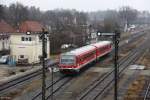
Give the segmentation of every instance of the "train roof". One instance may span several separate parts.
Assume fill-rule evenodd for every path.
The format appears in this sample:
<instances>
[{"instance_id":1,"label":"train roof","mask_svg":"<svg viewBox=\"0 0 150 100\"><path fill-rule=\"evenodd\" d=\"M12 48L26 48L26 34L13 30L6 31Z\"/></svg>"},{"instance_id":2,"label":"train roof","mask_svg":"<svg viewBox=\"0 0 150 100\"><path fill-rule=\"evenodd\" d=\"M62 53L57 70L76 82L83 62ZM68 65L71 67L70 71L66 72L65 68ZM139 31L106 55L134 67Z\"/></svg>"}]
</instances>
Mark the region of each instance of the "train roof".
<instances>
[{"instance_id":1,"label":"train roof","mask_svg":"<svg viewBox=\"0 0 150 100\"><path fill-rule=\"evenodd\" d=\"M101 41L99 42L94 44L90 44L97 47L102 47L106 45L111 44L111 41Z\"/></svg>"},{"instance_id":2,"label":"train roof","mask_svg":"<svg viewBox=\"0 0 150 100\"><path fill-rule=\"evenodd\" d=\"M88 51L93 50L97 48L95 47L100 47L106 45L111 44L111 41L100 41L100 42L93 44L81 47L68 52L61 54L64 55L80 55L86 52L90 52Z\"/></svg>"},{"instance_id":3,"label":"train roof","mask_svg":"<svg viewBox=\"0 0 150 100\"><path fill-rule=\"evenodd\" d=\"M91 50L94 50L96 48L94 46L88 45L86 46L84 46L73 50L65 53L61 55L80 55Z\"/></svg>"}]
</instances>

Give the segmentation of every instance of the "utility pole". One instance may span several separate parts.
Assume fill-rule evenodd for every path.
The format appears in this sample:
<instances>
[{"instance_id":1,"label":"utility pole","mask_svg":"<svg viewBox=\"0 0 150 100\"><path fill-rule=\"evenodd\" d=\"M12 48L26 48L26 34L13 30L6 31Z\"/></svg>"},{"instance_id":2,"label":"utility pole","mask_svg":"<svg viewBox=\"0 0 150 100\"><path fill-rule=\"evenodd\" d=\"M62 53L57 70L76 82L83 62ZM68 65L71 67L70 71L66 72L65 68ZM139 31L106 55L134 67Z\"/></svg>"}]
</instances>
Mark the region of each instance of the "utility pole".
<instances>
[{"instance_id":1,"label":"utility pole","mask_svg":"<svg viewBox=\"0 0 150 100\"><path fill-rule=\"evenodd\" d=\"M45 83L46 76L46 72L45 74L46 70L45 59L47 57L46 48L47 36L48 32L43 29L42 30L41 36L42 42L42 67L43 65L42 72L42 100L47 100L45 99L46 89L46 81Z\"/></svg>"}]
</instances>

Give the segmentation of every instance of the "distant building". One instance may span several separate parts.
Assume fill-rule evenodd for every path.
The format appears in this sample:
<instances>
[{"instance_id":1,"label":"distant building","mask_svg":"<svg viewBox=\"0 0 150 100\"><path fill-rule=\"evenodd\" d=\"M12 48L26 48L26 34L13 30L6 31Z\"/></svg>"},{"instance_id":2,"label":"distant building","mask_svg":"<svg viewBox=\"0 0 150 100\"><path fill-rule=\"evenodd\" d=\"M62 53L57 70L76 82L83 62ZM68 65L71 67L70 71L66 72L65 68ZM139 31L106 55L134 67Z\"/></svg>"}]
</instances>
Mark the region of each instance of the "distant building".
<instances>
[{"instance_id":1,"label":"distant building","mask_svg":"<svg viewBox=\"0 0 150 100\"><path fill-rule=\"evenodd\" d=\"M7 51L9 51L10 47L9 46L9 39L10 33L11 35L14 31L14 29L7 23L3 20L0 20L0 52L1 54Z\"/></svg>"},{"instance_id":2,"label":"distant building","mask_svg":"<svg viewBox=\"0 0 150 100\"><path fill-rule=\"evenodd\" d=\"M98 37L96 32L92 32L94 33L91 33L91 39L90 43L94 43L98 42Z\"/></svg>"},{"instance_id":3,"label":"distant building","mask_svg":"<svg viewBox=\"0 0 150 100\"><path fill-rule=\"evenodd\" d=\"M40 61L40 57L42 56L42 41L39 36L39 32L40 33L42 32L42 28L43 26L39 23L35 21L26 21L22 23L19 27L19 28L18 32L15 33L11 35L10 40L10 47L11 49L10 53L11 57L15 59L15 61L19 64L35 63ZM47 54L48 56L47 55L48 59L50 55L49 42L49 40L47 37ZM30 34L27 34L27 32L30 32Z\"/></svg>"}]
</instances>

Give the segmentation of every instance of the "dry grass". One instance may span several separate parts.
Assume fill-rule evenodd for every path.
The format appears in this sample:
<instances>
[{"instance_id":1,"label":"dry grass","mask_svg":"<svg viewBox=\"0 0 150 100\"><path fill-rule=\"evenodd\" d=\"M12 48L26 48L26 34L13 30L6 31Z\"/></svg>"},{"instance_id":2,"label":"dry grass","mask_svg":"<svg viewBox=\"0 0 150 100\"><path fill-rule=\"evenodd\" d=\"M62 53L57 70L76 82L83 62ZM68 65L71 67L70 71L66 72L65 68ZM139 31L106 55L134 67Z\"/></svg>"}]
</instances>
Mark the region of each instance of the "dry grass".
<instances>
[{"instance_id":1,"label":"dry grass","mask_svg":"<svg viewBox=\"0 0 150 100\"><path fill-rule=\"evenodd\" d=\"M8 93L10 94L3 95L5 96L0 97L0 100L13 100L14 97L19 96L17 95L21 92L21 88L20 90L13 90L15 91Z\"/></svg>"},{"instance_id":2,"label":"dry grass","mask_svg":"<svg viewBox=\"0 0 150 100\"><path fill-rule=\"evenodd\" d=\"M127 93L124 98L124 100L138 100L136 99L140 100L139 94L142 90L144 86L145 82L145 77L143 76L141 76L131 84L128 89Z\"/></svg>"},{"instance_id":3,"label":"dry grass","mask_svg":"<svg viewBox=\"0 0 150 100\"><path fill-rule=\"evenodd\" d=\"M141 76L129 86L128 91L124 98L124 100L143 100L143 98L138 95L142 92L142 91L146 81L146 77L145 76ZM150 50L147 50L140 58L137 63L141 65L147 66L146 67L146 69L150 68Z\"/></svg>"},{"instance_id":4,"label":"dry grass","mask_svg":"<svg viewBox=\"0 0 150 100\"><path fill-rule=\"evenodd\" d=\"M15 97L22 96L20 95L34 90L35 89L39 88L40 87L42 82L40 81L42 80L36 80L34 81L29 84L28 84L22 88L18 89L13 91L8 94L7 94L2 97L0 97L0 100L13 100Z\"/></svg>"},{"instance_id":5,"label":"dry grass","mask_svg":"<svg viewBox=\"0 0 150 100\"><path fill-rule=\"evenodd\" d=\"M150 67L150 50L147 50L143 55L138 61L138 64L143 65L147 68L144 69L149 69Z\"/></svg>"},{"instance_id":6,"label":"dry grass","mask_svg":"<svg viewBox=\"0 0 150 100\"><path fill-rule=\"evenodd\" d=\"M36 89L42 86L42 80L41 79L39 80L35 80L31 82L31 83L26 85L23 89L23 93L26 93L34 90L35 89Z\"/></svg>"},{"instance_id":7,"label":"dry grass","mask_svg":"<svg viewBox=\"0 0 150 100\"><path fill-rule=\"evenodd\" d=\"M127 38L132 34L129 32L123 32L125 33L121 33L121 38Z\"/></svg>"},{"instance_id":8,"label":"dry grass","mask_svg":"<svg viewBox=\"0 0 150 100\"><path fill-rule=\"evenodd\" d=\"M122 50L120 56L124 56L123 57L127 55L128 55L129 52L133 49L137 47L141 44L143 43L144 37L141 37L141 38L131 44L130 44L125 48Z\"/></svg>"}]
</instances>

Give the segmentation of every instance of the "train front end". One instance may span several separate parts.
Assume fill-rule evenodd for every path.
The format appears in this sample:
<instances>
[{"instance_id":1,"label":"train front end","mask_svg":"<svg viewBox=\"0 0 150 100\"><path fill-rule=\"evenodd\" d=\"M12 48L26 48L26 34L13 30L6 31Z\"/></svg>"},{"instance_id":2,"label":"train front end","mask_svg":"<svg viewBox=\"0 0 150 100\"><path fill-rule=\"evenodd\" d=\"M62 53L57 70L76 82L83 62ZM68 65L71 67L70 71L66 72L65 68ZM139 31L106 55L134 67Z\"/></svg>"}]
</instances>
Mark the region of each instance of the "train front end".
<instances>
[{"instance_id":1,"label":"train front end","mask_svg":"<svg viewBox=\"0 0 150 100\"><path fill-rule=\"evenodd\" d=\"M71 54L66 54L68 53L64 54L61 54L60 57L59 62L59 66L60 72L65 73L76 72L77 70L76 60L76 56Z\"/></svg>"}]
</instances>

